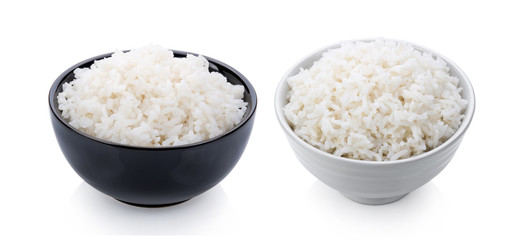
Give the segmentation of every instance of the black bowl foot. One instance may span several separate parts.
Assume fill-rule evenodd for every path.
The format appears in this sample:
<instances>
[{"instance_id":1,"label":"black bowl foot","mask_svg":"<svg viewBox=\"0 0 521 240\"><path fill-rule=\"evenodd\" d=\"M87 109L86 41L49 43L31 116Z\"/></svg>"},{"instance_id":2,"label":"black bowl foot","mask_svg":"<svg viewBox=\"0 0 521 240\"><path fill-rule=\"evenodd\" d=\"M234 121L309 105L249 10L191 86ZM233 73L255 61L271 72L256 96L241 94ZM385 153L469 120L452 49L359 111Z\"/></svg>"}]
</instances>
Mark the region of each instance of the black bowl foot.
<instances>
[{"instance_id":1,"label":"black bowl foot","mask_svg":"<svg viewBox=\"0 0 521 240\"><path fill-rule=\"evenodd\" d=\"M149 208L156 208L167 207L183 203L189 200L191 199L189 199L178 202L163 204L152 205L146 204L141 204L128 202L114 198L117 200L123 203L134 206L138 207Z\"/></svg>"}]
</instances>

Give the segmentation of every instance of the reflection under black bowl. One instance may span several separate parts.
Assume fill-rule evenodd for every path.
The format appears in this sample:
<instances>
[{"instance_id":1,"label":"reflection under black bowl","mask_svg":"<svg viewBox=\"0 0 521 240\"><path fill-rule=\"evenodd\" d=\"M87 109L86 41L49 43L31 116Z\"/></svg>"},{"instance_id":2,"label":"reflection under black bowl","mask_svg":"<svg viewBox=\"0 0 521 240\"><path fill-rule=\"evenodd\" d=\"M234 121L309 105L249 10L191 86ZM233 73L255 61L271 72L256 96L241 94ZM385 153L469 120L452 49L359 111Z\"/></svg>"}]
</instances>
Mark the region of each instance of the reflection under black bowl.
<instances>
[{"instance_id":1,"label":"reflection under black bowl","mask_svg":"<svg viewBox=\"0 0 521 240\"><path fill-rule=\"evenodd\" d=\"M248 103L246 112L241 122L232 129L224 134L214 138L200 142L176 147L145 147L124 145L103 140L86 134L74 128L61 116L61 112L58 108L57 96L62 90L63 83L72 81L74 77L73 69L89 67L96 60L110 57L112 53L107 53L83 61L73 66L60 75L51 87L49 94L49 102L52 125L60 147L67 161L82 179L96 189L123 202L135 205L151 207L164 206L184 202L210 189L224 179L237 163L247 144L253 125L257 102L255 90L249 81L241 74L231 67L217 60L206 57L210 64L210 71L216 71L224 75L230 83L243 85L245 89L243 100ZM189 53L181 51L173 50L175 57L185 57Z\"/></svg>"}]
</instances>

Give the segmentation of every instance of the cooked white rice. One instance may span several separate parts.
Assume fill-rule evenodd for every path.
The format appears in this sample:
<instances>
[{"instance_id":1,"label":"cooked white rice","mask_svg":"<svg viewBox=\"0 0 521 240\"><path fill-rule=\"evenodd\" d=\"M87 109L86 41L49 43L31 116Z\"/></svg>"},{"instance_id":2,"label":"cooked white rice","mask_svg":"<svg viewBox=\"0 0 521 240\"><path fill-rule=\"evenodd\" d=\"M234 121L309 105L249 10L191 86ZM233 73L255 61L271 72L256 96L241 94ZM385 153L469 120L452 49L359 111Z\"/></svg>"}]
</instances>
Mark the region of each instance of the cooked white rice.
<instances>
[{"instance_id":1,"label":"cooked white rice","mask_svg":"<svg viewBox=\"0 0 521 240\"><path fill-rule=\"evenodd\" d=\"M388 40L381 39L371 42L345 42L338 48L329 50L308 69L303 69L297 74L287 79L290 89L288 96L289 102L283 109L288 122L298 136L315 147L338 156L355 159L381 161L403 159L428 151L438 146L451 137L460 126L467 103L460 95L461 90L458 86L459 79L450 75L448 65L439 58L435 58L429 53L421 53L409 44Z\"/></svg>"},{"instance_id":2,"label":"cooked white rice","mask_svg":"<svg viewBox=\"0 0 521 240\"><path fill-rule=\"evenodd\" d=\"M244 87L240 85L232 85L221 73L209 72L209 62L202 56L189 55L185 58L174 57L173 52L156 45L150 45L125 53L117 50L111 57L97 61L89 68L74 70L75 80L63 85L63 91L58 96L59 108L62 112L62 116L69 121L72 126L85 133L106 140L123 144L145 146L176 146L210 139L226 132L240 122L246 110L247 103L243 101Z\"/></svg>"}]
</instances>

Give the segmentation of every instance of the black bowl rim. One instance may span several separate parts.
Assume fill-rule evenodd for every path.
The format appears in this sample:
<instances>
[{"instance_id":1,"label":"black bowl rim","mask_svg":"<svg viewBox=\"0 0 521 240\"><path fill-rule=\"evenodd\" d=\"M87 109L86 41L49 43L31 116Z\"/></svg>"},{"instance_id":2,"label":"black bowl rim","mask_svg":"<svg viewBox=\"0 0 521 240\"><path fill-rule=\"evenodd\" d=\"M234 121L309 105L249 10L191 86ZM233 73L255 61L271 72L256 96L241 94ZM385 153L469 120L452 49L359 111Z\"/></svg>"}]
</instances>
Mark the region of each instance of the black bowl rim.
<instances>
[{"instance_id":1,"label":"black bowl rim","mask_svg":"<svg viewBox=\"0 0 521 240\"><path fill-rule=\"evenodd\" d=\"M86 59L75 64L63 72L54 82L50 89L48 96L48 102L52 113L62 124L75 133L102 144L123 148L145 150L163 150L184 149L209 144L235 132L253 118L257 108L257 95L255 90L252 85L245 76L231 66L213 58L200 54L185 51L169 49L171 51L176 55L185 56L189 54L197 56L204 56L209 62L225 68L238 76L238 80L240 80L246 91L250 92L251 98L251 102L252 110L246 112L247 115L243 116L242 120L231 129L215 137L202 141L186 144L174 146L149 146L131 145L123 144L102 139L85 133L71 126L61 115L61 113L53 103L53 98L54 94L63 83L66 76L80 66L90 62L103 59L111 56L115 52L111 52L99 55ZM131 50L125 50L122 52L127 52Z\"/></svg>"}]
</instances>

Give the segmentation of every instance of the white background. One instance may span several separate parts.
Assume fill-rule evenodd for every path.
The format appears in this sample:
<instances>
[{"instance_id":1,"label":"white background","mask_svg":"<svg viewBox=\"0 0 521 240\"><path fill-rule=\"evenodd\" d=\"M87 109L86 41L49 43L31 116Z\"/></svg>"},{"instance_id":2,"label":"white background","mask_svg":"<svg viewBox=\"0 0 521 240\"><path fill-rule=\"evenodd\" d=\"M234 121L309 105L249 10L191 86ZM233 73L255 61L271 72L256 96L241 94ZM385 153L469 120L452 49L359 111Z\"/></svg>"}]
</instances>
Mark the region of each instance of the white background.
<instances>
[{"instance_id":1,"label":"white background","mask_svg":"<svg viewBox=\"0 0 521 240\"><path fill-rule=\"evenodd\" d=\"M98 237L117 235L178 235L201 237L243 239L247 237L294 238L311 237L384 239L442 239L455 238L520 239L519 218L521 214L520 179L521 173L519 99L521 59L520 7L503 1L368 1L280 1L262 1L83 1L79 3L48 1L1 1L0 6L1 135L0 176L0 238L33 237L69 235L94 235ZM128 206L98 192L82 181L64 159L55 139L50 122L47 95L54 80L66 69L81 60L117 49L137 48L150 43L156 43L168 48L200 53L220 60L234 67L249 79L257 91L259 103L254 128L247 148L238 164L225 180L209 191L183 204L167 208L147 209ZM338 41L374 37L402 39L428 47L451 59L465 71L474 86L477 102L474 119L456 155L446 169L429 183L395 203L382 206L365 206L353 202L317 180L300 165L289 146L276 120L273 107L274 92L281 77L295 62L313 51Z\"/></svg>"}]
</instances>

